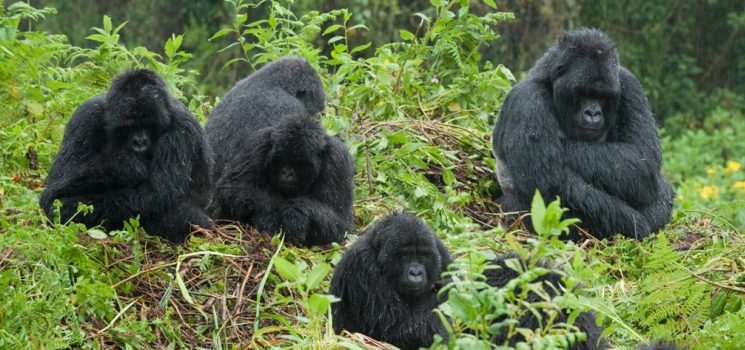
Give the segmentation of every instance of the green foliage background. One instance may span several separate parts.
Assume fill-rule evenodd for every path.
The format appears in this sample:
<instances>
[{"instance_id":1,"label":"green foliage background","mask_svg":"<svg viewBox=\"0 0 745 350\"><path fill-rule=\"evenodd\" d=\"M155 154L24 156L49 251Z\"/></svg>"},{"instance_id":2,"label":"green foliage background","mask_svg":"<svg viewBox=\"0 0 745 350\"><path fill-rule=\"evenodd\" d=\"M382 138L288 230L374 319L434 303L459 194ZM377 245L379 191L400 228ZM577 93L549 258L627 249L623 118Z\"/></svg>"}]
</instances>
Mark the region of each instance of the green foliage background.
<instances>
[{"instance_id":1,"label":"green foliage background","mask_svg":"<svg viewBox=\"0 0 745 350\"><path fill-rule=\"evenodd\" d=\"M134 219L124 231L105 232L76 225L47 224L36 205L44 177L59 146L66 121L82 101L104 91L113 76L130 67L150 67L167 79L170 90L204 122L220 93L263 63L290 54L304 56L320 71L329 97L324 126L347 142L357 162L355 211L358 231L382 215L403 209L418 213L440 235L457 259L448 303L439 312L454 319L450 342L439 347L488 348L494 320L505 315L511 320L531 310L595 310L613 346L623 349L649 339L665 339L696 349L737 349L745 347L745 252L743 204L745 200L745 150L743 114L742 20L745 10L736 1L714 1L694 6L687 2L631 2L620 8L607 2L419 1L274 1L178 2L134 0L120 3L77 0L49 2L55 6L38 10L26 3L0 4L0 348L230 348L242 346L305 348L358 348L375 344L358 336L336 337L328 326L328 275L345 247L300 249L233 227L195 234L187 244L176 248L143 234ZM580 25L597 25L617 39L625 64L642 79L657 113L663 117L664 169L679 193L675 221L659 235L641 242L621 238L578 245L555 239L562 226L557 205L536 205L532 215L546 228L536 236L499 229L493 197L498 194L490 145L490 131L502 101L512 85L559 30ZM571 290L533 305L523 303L516 287L527 288L543 271L533 262L522 268L520 281L501 290L485 286L481 275L494 253L509 250L558 263ZM522 348L561 348L581 335L572 328L548 321L540 330L517 330L509 321L501 326L530 335Z\"/></svg>"}]
</instances>

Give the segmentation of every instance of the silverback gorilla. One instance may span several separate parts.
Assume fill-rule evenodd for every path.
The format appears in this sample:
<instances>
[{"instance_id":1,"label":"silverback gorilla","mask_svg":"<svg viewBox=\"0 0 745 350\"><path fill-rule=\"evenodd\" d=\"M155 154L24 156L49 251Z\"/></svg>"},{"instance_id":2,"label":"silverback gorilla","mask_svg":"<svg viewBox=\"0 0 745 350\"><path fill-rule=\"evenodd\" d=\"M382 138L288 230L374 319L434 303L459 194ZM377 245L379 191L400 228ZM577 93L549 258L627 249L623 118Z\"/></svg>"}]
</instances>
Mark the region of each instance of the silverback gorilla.
<instances>
[{"instance_id":1,"label":"silverback gorilla","mask_svg":"<svg viewBox=\"0 0 745 350\"><path fill-rule=\"evenodd\" d=\"M660 173L661 150L654 119L640 83L629 71L619 65L618 53L613 42L602 32L594 29L580 29L564 33L528 73L527 79L516 85L507 96L493 132L493 151L497 162L497 176L503 193L499 200L504 212L528 210L536 188L547 199L561 198L562 204L570 209L569 215L583 220L580 225L600 239L617 233L640 239L661 228L670 221L674 191ZM571 236L577 237L576 227Z\"/></svg>"},{"instance_id":2,"label":"silverback gorilla","mask_svg":"<svg viewBox=\"0 0 745 350\"><path fill-rule=\"evenodd\" d=\"M215 152L215 169L216 187L210 207L211 214L216 218L238 220L249 224L260 231L275 233L282 231L293 244L315 245L341 241L345 232L351 232L353 228L353 189L354 163L348 150L342 142L326 133L315 114L324 109L324 94L320 79L309 63L301 58L285 58L267 65L236 85L215 108L207 123L206 130L208 141Z\"/></svg>"},{"instance_id":3,"label":"silverback gorilla","mask_svg":"<svg viewBox=\"0 0 745 350\"><path fill-rule=\"evenodd\" d=\"M394 214L379 220L349 248L335 268L331 282L330 293L342 299L332 305L333 328L337 334L344 330L361 333L404 349L416 349L430 346L434 340L434 334L448 336L438 316L433 310L440 304L435 286L440 284L440 275L452 261L449 252L431 229L419 218L410 214Z\"/></svg>"},{"instance_id":4,"label":"silverback gorilla","mask_svg":"<svg viewBox=\"0 0 745 350\"><path fill-rule=\"evenodd\" d=\"M140 69L127 72L116 78L106 94L91 98L78 108L66 127L60 151L54 161L46 181L46 188L40 197L40 205L50 219L55 220L54 201L61 201L60 216L61 222L72 220L90 226L102 224L107 229L121 229L125 220L139 215L141 225L147 232L161 236L173 242L182 242L191 230L191 224L210 228L210 220L203 210L209 198L210 186L210 172L203 132L198 122L185 106L168 94L161 78L149 70ZM94 206L93 213L76 215L78 202Z\"/></svg>"}]
</instances>

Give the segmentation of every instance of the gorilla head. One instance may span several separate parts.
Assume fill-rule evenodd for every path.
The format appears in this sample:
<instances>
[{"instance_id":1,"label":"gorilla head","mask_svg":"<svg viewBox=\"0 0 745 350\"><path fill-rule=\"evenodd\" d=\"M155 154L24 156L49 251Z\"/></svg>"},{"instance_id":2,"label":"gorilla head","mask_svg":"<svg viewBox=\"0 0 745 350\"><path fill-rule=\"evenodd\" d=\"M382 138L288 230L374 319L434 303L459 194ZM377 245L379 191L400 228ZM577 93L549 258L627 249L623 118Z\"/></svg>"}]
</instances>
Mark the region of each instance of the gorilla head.
<instances>
[{"instance_id":1,"label":"gorilla head","mask_svg":"<svg viewBox=\"0 0 745 350\"><path fill-rule=\"evenodd\" d=\"M402 349L414 349L431 346L435 334L448 336L439 317L434 311L441 301L435 287L443 284L440 275L451 262L451 256L443 244L422 220L411 214L394 214L379 220L346 252L335 268L331 283L330 293L340 298L340 302L332 304L334 330L338 333L344 330L362 333L376 339L388 342Z\"/></svg>"},{"instance_id":2,"label":"gorilla head","mask_svg":"<svg viewBox=\"0 0 745 350\"><path fill-rule=\"evenodd\" d=\"M377 253L377 261L385 276L396 289L401 296L411 298L427 293L431 293L435 282L439 279L442 269L442 258L437 246L437 237L421 220L412 215L399 214L387 217L381 220L370 230L371 238L371 244Z\"/></svg>"},{"instance_id":3,"label":"gorilla head","mask_svg":"<svg viewBox=\"0 0 745 350\"><path fill-rule=\"evenodd\" d=\"M285 196L292 197L307 193L310 189L322 170L324 154L328 145L328 137L318 120L306 115L292 115L284 118L271 130L271 147L266 158L266 174L268 181L276 191Z\"/></svg>"},{"instance_id":4,"label":"gorilla head","mask_svg":"<svg viewBox=\"0 0 745 350\"><path fill-rule=\"evenodd\" d=\"M618 53L613 42L602 32L592 29L583 29L565 33L558 41L553 53L555 56L549 68L551 86L556 114L564 135L570 139L588 141L604 141L608 129L615 124L620 94L619 69Z\"/></svg>"},{"instance_id":5,"label":"gorilla head","mask_svg":"<svg viewBox=\"0 0 745 350\"><path fill-rule=\"evenodd\" d=\"M171 116L167 108L168 98L163 80L152 71L143 69L126 72L116 78L105 96L106 106L106 112L103 119L106 135L112 141L109 145L111 151L131 152L135 155L149 160L156 141L162 132L170 128Z\"/></svg>"},{"instance_id":6,"label":"gorilla head","mask_svg":"<svg viewBox=\"0 0 745 350\"><path fill-rule=\"evenodd\" d=\"M267 65L253 74L251 80L267 87L279 87L298 100L304 105L306 111L311 114L317 114L325 109L325 94L321 80L315 70L308 61L300 57L285 57Z\"/></svg>"}]
</instances>

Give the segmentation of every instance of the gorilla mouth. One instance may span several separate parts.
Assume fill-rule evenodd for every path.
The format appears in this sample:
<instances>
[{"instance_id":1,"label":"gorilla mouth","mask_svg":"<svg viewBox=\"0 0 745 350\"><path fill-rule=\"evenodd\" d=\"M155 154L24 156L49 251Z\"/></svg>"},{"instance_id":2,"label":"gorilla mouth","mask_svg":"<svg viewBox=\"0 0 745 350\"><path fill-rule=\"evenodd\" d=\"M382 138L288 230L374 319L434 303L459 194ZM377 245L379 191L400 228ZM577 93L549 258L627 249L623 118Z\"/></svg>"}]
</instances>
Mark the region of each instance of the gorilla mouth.
<instances>
[{"instance_id":1,"label":"gorilla mouth","mask_svg":"<svg viewBox=\"0 0 745 350\"><path fill-rule=\"evenodd\" d=\"M578 129L582 129L581 130L594 132L599 130L602 129L602 124L600 124L596 126L578 126Z\"/></svg>"}]
</instances>

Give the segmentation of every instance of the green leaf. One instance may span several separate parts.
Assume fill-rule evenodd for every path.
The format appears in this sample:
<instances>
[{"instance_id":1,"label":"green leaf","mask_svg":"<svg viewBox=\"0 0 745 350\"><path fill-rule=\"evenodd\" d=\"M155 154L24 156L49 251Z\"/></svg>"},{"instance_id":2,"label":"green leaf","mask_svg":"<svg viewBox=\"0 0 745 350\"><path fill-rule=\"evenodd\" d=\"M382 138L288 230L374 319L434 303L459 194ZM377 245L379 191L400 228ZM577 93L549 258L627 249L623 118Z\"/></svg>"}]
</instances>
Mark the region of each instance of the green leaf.
<instances>
[{"instance_id":1,"label":"green leaf","mask_svg":"<svg viewBox=\"0 0 745 350\"><path fill-rule=\"evenodd\" d=\"M402 29L398 31L402 40L411 41L415 40L416 38L416 36L412 33L409 31Z\"/></svg>"},{"instance_id":2,"label":"green leaf","mask_svg":"<svg viewBox=\"0 0 745 350\"><path fill-rule=\"evenodd\" d=\"M342 28L343 28L343 26L339 24L335 24L335 25L330 26L321 34L325 36Z\"/></svg>"},{"instance_id":3,"label":"green leaf","mask_svg":"<svg viewBox=\"0 0 745 350\"><path fill-rule=\"evenodd\" d=\"M367 44L361 45L356 47L352 49L350 53L354 53L362 51L368 48L372 45L372 42L368 42Z\"/></svg>"},{"instance_id":4,"label":"green leaf","mask_svg":"<svg viewBox=\"0 0 745 350\"><path fill-rule=\"evenodd\" d=\"M112 28L112 24L111 19L108 15L104 15L103 20L103 28L107 33L111 33Z\"/></svg>"},{"instance_id":5,"label":"green leaf","mask_svg":"<svg viewBox=\"0 0 745 350\"><path fill-rule=\"evenodd\" d=\"M535 231L540 235L546 232L546 228L544 224L545 223L546 209L545 203L539 191L536 190L532 201L531 208L531 220L533 224Z\"/></svg>"},{"instance_id":6,"label":"green leaf","mask_svg":"<svg viewBox=\"0 0 745 350\"><path fill-rule=\"evenodd\" d=\"M308 306L310 311L315 314L322 314L320 315L326 314L332 301L336 298L330 295L320 294L312 294L308 300Z\"/></svg>"},{"instance_id":7,"label":"green leaf","mask_svg":"<svg viewBox=\"0 0 745 350\"><path fill-rule=\"evenodd\" d=\"M276 270L283 279L291 281L296 281L299 279L300 273L297 267L292 263L285 259L281 257L277 256L274 263Z\"/></svg>"},{"instance_id":8,"label":"green leaf","mask_svg":"<svg viewBox=\"0 0 745 350\"><path fill-rule=\"evenodd\" d=\"M306 276L306 286L307 290L313 290L319 287L321 283L325 278L332 270L331 265L323 263L313 267Z\"/></svg>"},{"instance_id":9,"label":"green leaf","mask_svg":"<svg viewBox=\"0 0 745 350\"><path fill-rule=\"evenodd\" d=\"M108 238L108 236L104 231L97 229L89 229L87 233L91 237L99 240Z\"/></svg>"},{"instance_id":10,"label":"green leaf","mask_svg":"<svg viewBox=\"0 0 745 350\"><path fill-rule=\"evenodd\" d=\"M216 33L210 38L207 40L211 41L218 38L222 37L234 31L233 30L232 28L226 28L221 30Z\"/></svg>"},{"instance_id":11,"label":"green leaf","mask_svg":"<svg viewBox=\"0 0 745 350\"><path fill-rule=\"evenodd\" d=\"M485 3L489 6L495 9L497 8L497 6L494 0L484 0Z\"/></svg>"}]
</instances>

